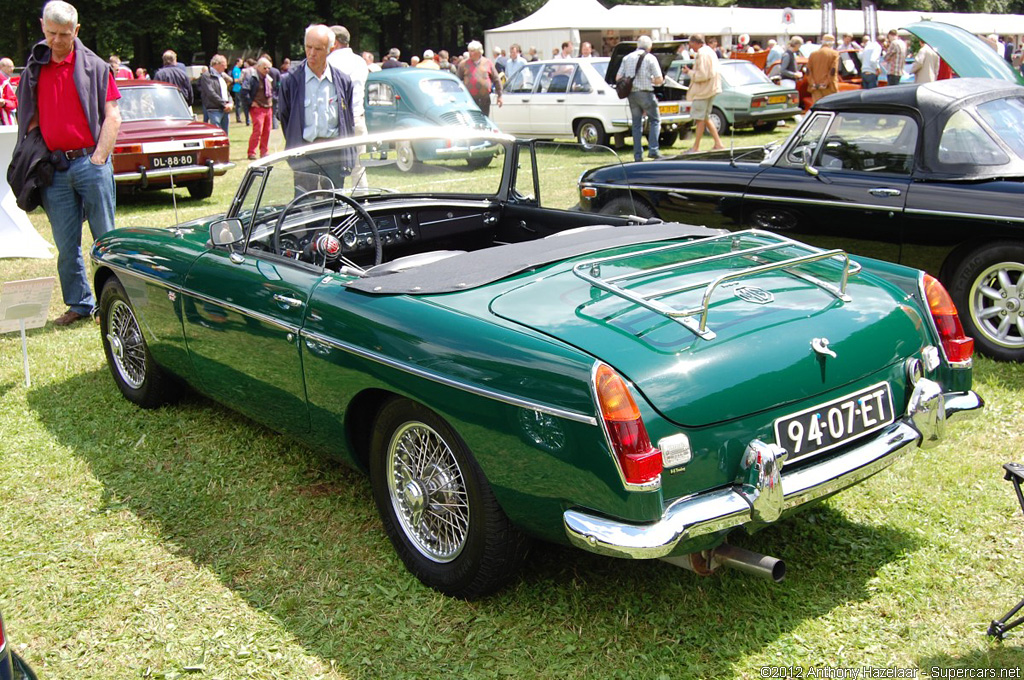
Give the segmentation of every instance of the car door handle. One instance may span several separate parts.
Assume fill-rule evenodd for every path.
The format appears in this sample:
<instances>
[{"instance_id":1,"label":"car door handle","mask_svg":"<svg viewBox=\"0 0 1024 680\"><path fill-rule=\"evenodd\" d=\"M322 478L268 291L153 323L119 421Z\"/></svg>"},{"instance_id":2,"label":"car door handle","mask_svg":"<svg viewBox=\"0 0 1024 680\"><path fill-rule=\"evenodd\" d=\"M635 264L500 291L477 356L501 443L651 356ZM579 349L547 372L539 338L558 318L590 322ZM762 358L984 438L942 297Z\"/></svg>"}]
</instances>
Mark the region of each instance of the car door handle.
<instances>
[{"instance_id":1,"label":"car door handle","mask_svg":"<svg viewBox=\"0 0 1024 680\"><path fill-rule=\"evenodd\" d=\"M301 300L293 298L280 294L274 294L273 299L280 304L287 307L295 308L300 307L304 304Z\"/></svg>"},{"instance_id":2,"label":"car door handle","mask_svg":"<svg viewBox=\"0 0 1024 680\"><path fill-rule=\"evenodd\" d=\"M562 98L557 98L556 101L558 103L564 103L566 99Z\"/></svg>"},{"instance_id":3,"label":"car door handle","mask_svg":"<svg viewBox=\"0 0 1024 680\"><path fill-rule=\"evenodd\" d=\"M877 197L895 197L900 196L902 192L900 189L878 187L880 188L874 188L869 190L869 193Z\"/></svg>"}]
</instances>

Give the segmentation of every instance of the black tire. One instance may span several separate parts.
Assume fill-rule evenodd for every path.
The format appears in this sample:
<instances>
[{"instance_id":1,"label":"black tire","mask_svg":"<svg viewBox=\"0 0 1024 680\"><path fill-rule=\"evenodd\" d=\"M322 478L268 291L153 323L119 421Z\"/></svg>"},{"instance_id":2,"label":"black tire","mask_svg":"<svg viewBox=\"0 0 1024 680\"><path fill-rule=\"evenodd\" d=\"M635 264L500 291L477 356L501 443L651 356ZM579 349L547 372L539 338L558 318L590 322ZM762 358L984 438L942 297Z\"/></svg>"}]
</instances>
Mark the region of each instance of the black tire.
<instances>
[{"instance_id":1,"label":"black tire","mask_svg":"<svg viewBox=\"0 0 1024 680\"><path fill-rule=\"evenodd\" d=\"M659 145L661 149L673 146L679 138L679 130L673 130L659 133Z\"/></svg>"},{"instance_id":2,"label":"black tire","mask_svg":"<svg viewBox=\"0 0 1024 680\"><path fill-rule=\"evenodd\" d=\"M778 121L762 121L754 124L753 127L754 131L758 133L766 133L774 131L776 129Z\"/></svg>"},{"instance_id":3,"label":"black tire","mask_svg":"<svg viewBox=\"0 0 1024 680\"><path fill-rule=\"evenodd\" d=\"M208 198L212 195L214 186L212 177L207 179L199 180L189 183L187 186L188 191L191 198L197 200Z\"/></svg>"},{"instance_id":4,"label":"black tire","mask_svg":"<svg viewBox=\"0 0 1024 680\"><path fill-rule=\"evenodd\" d=\"M727 134L729 130L730 126L727 119L721 109L714 106L712 112L708 119L709 122L713 122L719 135Z\"/></svg>"},{"instance_id":5,"label":"black tire","mask_svg":"<svg viewBox=\"0 0 1024 680\"><path fill-rule=\"evenodd\" d=\"M576 136L579 143L584 147L601 146L607 146L608 142L608 136L601 122L595 119L582 119L576 125Z\"/></svg>"},{"instance_id":6,"label":"black tire","mask_svg":"<svg viewBox=\"0 0 1024 680\"><path fill-rule=\"evenodd\" d=\"M491 164L494 156L490 155L485 156L471 157L466 159L468 164L471 169L479 169L487 167Z\"/></svg>"},{"instance_id":7,"label":"black tire","mask_svg":"<svg viewBox=\"0 0 1024 680\"><path fill-rule=\"evenodd\" d=\"M129 299L123 287L116 278L111 278L104 285L101 294L99 307L102 342L108 365L117 386L126 399L143 408L155 408L176 399L180 392L179 384L156 364L151 355Z\"/></svg>"},{"instance_id":8,"label":"black tire","mask_svg":"<svg viewBox=\"0 0 1024 680\"><path fill-rule=\"evenodd\" d=\"M996 242L967 253L955 268L950 283L950 293L957 308L965 333L974 339L976 348L980 353L997 360L1024 362L1024 244L1013 242Z\"/></svg>"},{"instance_id":9,"label":"black tire","mask_svg":"<svg viewBox=\"0 0 1024 680\"><path fill-rule=\"evenodd\" d=\"M516 573L527 549L528 541L511 523L498 504L488 483L465 443L440 416L424 406L406 399L395 399L385 405L376 419L371 442L370 473L374 498L386 532L396 551L410 572L426 585L452 597L470 600L489 594L503 587Z\"/></svg>"},{"instance_id":10,"label":"black tire","mask_svg":"<svg viewBox=\"0 0 1024 680\"><path fill-rule=\"evenodd\" d=\"M639 198L635 197L631 199L629 196L620 196L610 200L599 209L600 214L623 216L635 216L645 218L654 218L658 216L654 209L646 202Z\"/></svg>"}]
</instances>

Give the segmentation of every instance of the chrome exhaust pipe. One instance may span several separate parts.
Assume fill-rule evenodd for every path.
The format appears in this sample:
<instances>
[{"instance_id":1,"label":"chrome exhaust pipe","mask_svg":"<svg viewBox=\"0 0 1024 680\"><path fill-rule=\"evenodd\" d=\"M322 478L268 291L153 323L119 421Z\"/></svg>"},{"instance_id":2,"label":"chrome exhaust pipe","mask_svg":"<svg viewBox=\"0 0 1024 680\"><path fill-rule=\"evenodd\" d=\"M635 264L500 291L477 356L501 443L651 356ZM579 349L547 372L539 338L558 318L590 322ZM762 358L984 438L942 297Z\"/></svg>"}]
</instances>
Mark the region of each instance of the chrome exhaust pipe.
<instances>
[{"instance_id":1,"label":"chrome exhaust pipe","mask_svg":"<svg viewBox=\"0 0 1024 680\"><path fill-rule=\"evenodd\" d=\"M660 558L665 561L703 576L709 576L718 568L724 566L735 568L750 574L770 579L777 583L785 579L786 567L784 561L770 556L764 555L726 544L723 544L713 550L673 557Z\"/></svg>"}]
</instances>

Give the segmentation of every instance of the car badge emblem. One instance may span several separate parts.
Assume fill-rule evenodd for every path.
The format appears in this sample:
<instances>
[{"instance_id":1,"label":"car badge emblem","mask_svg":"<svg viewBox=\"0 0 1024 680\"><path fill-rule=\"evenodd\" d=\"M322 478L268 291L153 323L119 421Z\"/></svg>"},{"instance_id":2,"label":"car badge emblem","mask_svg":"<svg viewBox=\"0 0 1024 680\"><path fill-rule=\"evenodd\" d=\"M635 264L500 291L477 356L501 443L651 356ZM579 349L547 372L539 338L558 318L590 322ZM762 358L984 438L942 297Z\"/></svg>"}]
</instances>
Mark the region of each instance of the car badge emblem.
<instances>
[{"instance_id":1,"label":"car badge emblem","mask_svg":"<svg viewBox=\"0 0 1024 680\"><path fill-rule=\"evenodd\" d=\"M747 302L760 305L768 304L774 301L774 295L770 292L760 288L751 286L742 285L736 287L734 292L737 297Z\"/></svg>"}]
</instances>

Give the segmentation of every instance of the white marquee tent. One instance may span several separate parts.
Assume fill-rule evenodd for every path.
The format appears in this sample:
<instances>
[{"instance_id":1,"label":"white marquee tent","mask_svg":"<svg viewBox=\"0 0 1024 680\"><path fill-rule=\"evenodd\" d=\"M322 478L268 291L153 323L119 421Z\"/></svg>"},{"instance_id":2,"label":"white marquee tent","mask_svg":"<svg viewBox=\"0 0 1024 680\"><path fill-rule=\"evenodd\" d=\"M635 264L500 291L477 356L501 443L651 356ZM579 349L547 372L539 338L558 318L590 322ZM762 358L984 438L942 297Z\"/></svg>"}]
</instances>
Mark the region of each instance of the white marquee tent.
<instances>
[{"instance_id":1,"label":"white marquee tent","mask_svg":"<svg viewBox=\"0 0 1024 680\"><path fill-rule=\"evenodd\" d=\"M793 9L793 24L783 24L783 10L735 7L706 7L679 5L621 5L608 9L595 0L550 0L546 5L522 20L485 32L485 46L489 55L495 45L506 48L515 41L525 49L534 45L543 59L565 40L570 40L578 47L582 40L591 41L599 52L620 40L631 39L645 33L656 39L670 39L697 33L720 37L724 46L732 45L740 34L748 34L753 39L784 39L792 34L815 39L821 31L821 11L817 9ZM1000 14L970 14L909 11L877 11L878 27L882 32L923 20L939 21L956 25L976 34L1024 35L1024 16ZM864 13L858 10L836 10L837 33L850 33L858 37L864 32Z\"/></svg>"}]
</instances>

